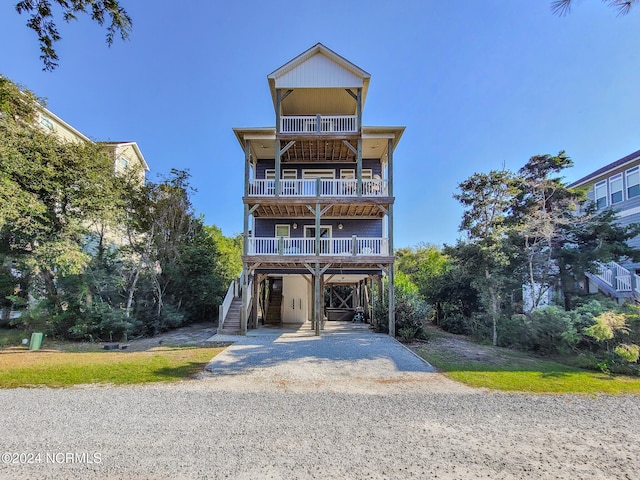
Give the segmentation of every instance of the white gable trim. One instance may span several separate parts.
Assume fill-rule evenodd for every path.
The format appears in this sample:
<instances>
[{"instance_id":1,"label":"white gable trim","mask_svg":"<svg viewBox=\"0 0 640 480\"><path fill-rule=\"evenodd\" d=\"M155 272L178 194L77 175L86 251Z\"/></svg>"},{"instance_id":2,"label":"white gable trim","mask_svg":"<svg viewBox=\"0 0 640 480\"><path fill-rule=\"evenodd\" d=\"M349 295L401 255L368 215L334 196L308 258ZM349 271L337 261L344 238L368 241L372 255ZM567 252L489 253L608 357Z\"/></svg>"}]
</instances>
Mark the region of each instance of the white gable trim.
<instances>
[{"instance_id":1,"label":"white gable trim","mask_svg":"<svg viewBox=\"0 0 640 480\"><path fill-rule=\"evenodd\" d=\"M275 84L276 88L292 89L299 88L359 88L363 86L363 78L355 74L321 53L317 53L306 61L289 70L283 75L275 80Z\"/></svg>"}]
</instances>

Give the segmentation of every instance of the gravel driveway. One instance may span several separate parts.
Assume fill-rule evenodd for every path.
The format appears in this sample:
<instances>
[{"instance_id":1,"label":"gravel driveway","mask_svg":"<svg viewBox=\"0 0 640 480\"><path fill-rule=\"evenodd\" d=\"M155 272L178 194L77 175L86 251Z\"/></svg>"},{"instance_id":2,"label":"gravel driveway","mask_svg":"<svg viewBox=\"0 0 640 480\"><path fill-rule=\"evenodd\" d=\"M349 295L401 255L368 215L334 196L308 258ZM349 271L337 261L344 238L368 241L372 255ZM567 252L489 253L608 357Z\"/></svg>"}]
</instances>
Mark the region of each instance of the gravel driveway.
<instances>
[{"instance_id":1,"label":"gravel driveway","mask_svg":"<svg viewBox=\"0 0 640 480\"><path fill-rule=\"evenodd\" d=\"M169 385L126 387L37 388L0 391L0 468L0 478L124 478L147 479L182 478L300 479L311 478L409 478L474 479L564 478L569 479L640 478L640 403L637 397L546 396L497 393L470 389L451 382L385 336L360 331L353 334L333 332L319 339L299 334L247 338L215 359L200 379ZM295 360L296 344L300 347L300 361Z\"/></svg>"}]
</instances>

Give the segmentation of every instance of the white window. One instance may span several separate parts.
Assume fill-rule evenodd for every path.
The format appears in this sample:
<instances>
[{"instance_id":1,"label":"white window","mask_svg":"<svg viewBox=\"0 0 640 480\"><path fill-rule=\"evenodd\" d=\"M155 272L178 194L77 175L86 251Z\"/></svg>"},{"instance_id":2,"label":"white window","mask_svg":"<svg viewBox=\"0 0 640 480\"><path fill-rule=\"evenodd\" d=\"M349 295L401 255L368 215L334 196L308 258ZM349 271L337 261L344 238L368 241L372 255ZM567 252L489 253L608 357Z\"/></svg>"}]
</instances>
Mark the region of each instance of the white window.
<instances>
[{"instance_id":1,"label":"white window","mask_svg":"<svg viewBox=\"0 0 640 480\"><path fill-rule=\"evenodd\" d=\"M626 181L627 197L628 199L640 195L640 167L636 166L626 171Z\"/></svg>"},{"instance_id":2,"label":"white window","mask_svg":"<svg viewBox=\"0 0 640 480\"><path fill-rule=\"evenodd\" d=\"M355 179L355 170L353 169L341 169L340 174L340 178L343 179ZM363 169L362 172L362 179L365 180L370 180L373 178L372 173L372 169Z\"/></svg>"},{"instance_id":3,"label":"white window","mask_svg":"<svg viewBox=\"0 0 640 480\"><path fill-rule=\"evenodd\" d=\"M122 157L119 157L118 161L120 169L125 169L129 166L129 162L126 157L120 156Z\"/></svg>"},{"instance_id":4,"label":"white window","mask_svg":"<svg viewBox=\"0 0 640 480\"><path fill-rule=\"evenodd\" d=\"M316 178L327 179L335 179L335 170L331 169L304 169L302 175L303 179L312 179Z\"/></svg>"},{"instance_id":5,"label":"white window","mask_svg":"<svg viewBox=\"0 0 640 480\"><path fill-rule=\"evenodd\" d=\"M332 226L320 226L320 238L332 238ZM315 226L306 225L304 228L304 238L315 238L316 231Z\"/></svg>"},{"instance_id":6,"label":"white window","mask_svg":"<svg viewBox=\"0 0 640 480\"><path fill-rule=\"evenodd\" d=\"M282 194L291 196L292 195L296 195L298 190L298 186L296 181L297 179L297 169L283 169L282 172Z\"/></svg>"},{"instance_id":7,"label":"white window","mask_svg":"<svg viewBox=\"0 0 640 480\"><path fill-rule=\"evenodd\" d=\"M266 169L265 172L265 179L272 180L276 179L275 178L275 169Z\"/></svg>"},{"instance_id":8,"label":"white window","mask_svg":"<svg viewBox=\"0 0 640 480\"><path fill-rule=\"evenodd\" d=\"M275 227L275 235L277 238L282 237L288 238L290 235L290 225L286 224L277 224Z\"/></svg>"},{"instance_id":9,"label":"white window","mask_svg":"<svg viewBox=\"0 0 640 480\"><path fill-rule=\"evenodd\" d=\"M51 131L55 130L54 129L53 122L52 124L51 120L46 117L41 115L39 120L40 124L44 126L46 128Z\"/></svg>"},{"instance_id":10,"label":"white window","mask_svg":"<svg viewBox=\"0 0 640 480\"><path fill-rule=\"evenodd\" d=\"M619 203L623 200L623 185L622 174L620 173L609 178L609 186L610 204L613 205Z\"/></svg>"},{"instance_id":11,"label":"white window","mask_svg":"<svg viewBox=\"0 0 640 480\"><path fill-rule=\"evenodd\" d=\"M604 180L595 184L594 189L594 200L597 208L599 209L607 206L607 184L606 180Z\"/></svg>"}]
</instances>

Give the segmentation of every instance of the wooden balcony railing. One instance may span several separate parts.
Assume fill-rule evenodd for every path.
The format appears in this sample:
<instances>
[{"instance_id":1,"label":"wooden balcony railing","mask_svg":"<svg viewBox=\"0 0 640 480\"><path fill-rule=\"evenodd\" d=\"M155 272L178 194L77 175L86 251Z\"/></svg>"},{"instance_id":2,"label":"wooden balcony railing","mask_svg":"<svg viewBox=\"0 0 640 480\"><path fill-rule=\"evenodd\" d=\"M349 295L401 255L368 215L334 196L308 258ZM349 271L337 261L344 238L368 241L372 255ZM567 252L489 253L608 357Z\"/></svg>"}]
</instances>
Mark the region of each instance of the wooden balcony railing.
<instances>
[{"instance_id":1,"label":"wooden balcony railing","mask_svg":"<svg viewBox=\"0 0 640 480\"><path fill-rule=\"evenodd\" d=\"M312 179L284 180L280 180L280 196L287 197L298 197L317 196L326 197L330 196L339 197L357 197L357 180L353 179L318 179ZM362 180L362 196L369 197L379 197L388 196L388 180L378 179ZM275 196L275 180L253 179L249 181L249 196Z\"/></svg>"},{"instance_id":2,"label":"wooden balcony railing","mask_svg":"<svg viewBox=\"0 0 640 480\"><path fill-rule=\"evenodd\" d=\"M388 239L383 238L358 237L354 236L345 238L320 238L320 256L342 256L347 257L370 256L389 256ZM316 256L316 245L315 238L301 238L269 237L265 238L251 237L248 241L248 255L300 256Z\"/></svg>"},{"instance_id":3,"label":"wooden balcony railing","mask_svg":"<svg viewBox=\"0 0 640 480\"><path fill-rule=\"evenodd\" d=\"M357 116L353 115L333 115L329 116L323 115L304 115L302 116L281 116L280 134L309 134L322 133L326 134L335 133L358 133Z\"/></svg>"}]
</instances>

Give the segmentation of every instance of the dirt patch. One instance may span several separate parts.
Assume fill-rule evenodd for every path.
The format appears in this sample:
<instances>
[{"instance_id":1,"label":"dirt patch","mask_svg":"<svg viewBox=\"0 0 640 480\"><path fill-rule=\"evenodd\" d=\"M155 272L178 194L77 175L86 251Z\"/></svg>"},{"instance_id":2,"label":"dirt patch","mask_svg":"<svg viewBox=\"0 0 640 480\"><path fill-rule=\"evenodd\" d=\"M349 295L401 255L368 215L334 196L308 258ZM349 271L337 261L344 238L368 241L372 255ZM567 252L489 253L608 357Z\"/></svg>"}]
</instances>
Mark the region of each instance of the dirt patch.
<instances>
[{"instance_id":1,"label":"dirt patch","mask_svg":"<svg viewBox=\"0 0 640 480\"><path fill-rule=\"evenodd\" d=\"M45 338L42 345L42 351L59 351L74 352L97 351L104 350L104 346L109 343L118 344L119 348L126 347L125 351L144 351L159 347L186 346L210 347L225 346L229 343L211 342L206 341L216 333L216 328L212 322L205 322L191 325L166 332L161 333L153 337L146 337L130 339L126 341L102 342L73 342L52 340ZM27 349L27 347L12 347L12 349L22 351Z\"/></svg>"},{"instance_id":2,"label":"dirt patch","mask_svg":"<svg viewBox=\"0 0 640 480\"><path fill-rule=\"evenodd\" d=\"M219 346L206 340L216 334L216 327L210 322L206 323L194 324L167 332L162 333L152 337L131 340L126 343L130 345L128 349L134 351L139 351L146 350L160 346Z\"/></svg>"},{"instance_id":3,"label":"dirt patch","mask_svg":"<svg viewBox=\"0 0 640 480\"><path fill-rule=\"evenodd\" d=\"M445 361L464 363L469 363L479 361L489 365L504 366L512 364L516 355L519 363L535 361L508 349L475 343L463 335L457 335L446 332L434 326L428 326L427 331L429 336L429 340L417 340L404 344L418 354L425 353L429 353L434 354Z\"/></svg>"}]
</instances>

